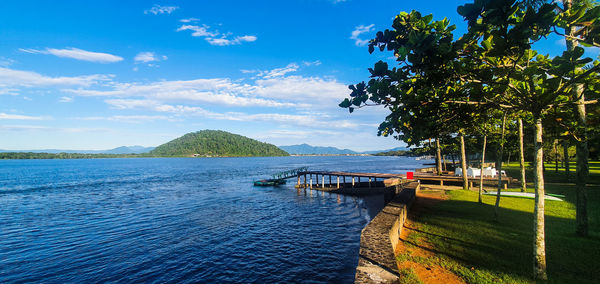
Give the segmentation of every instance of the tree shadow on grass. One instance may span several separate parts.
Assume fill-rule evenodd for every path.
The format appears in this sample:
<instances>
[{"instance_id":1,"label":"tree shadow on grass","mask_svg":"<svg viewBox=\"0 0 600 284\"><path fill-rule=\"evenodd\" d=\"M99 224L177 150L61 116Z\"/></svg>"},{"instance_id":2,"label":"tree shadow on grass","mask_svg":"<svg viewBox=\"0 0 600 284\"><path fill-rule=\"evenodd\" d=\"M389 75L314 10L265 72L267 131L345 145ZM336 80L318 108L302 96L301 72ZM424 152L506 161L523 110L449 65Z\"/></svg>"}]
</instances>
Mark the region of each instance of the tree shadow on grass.
<instances>
[{"instance_id":1,"label":"tree shadow on grass","mask_svg":"<svg viewBox=\"0 0 600 284\"><path fill-rule=\"evenodd\" d=\"M438 254L447 256L462 262L466 265L485 269L497 273L512 274L527 279L532 276L533 244L533 200L509 198L503 198L501 203L517 209L500 208L499 213L500 218L498 222L494 221L493 197L487 197L484 204L461 200L448 200L440 202L418 202L423 208L419 212L419 217L415 220L416 234L424 237L433 245L433 249L413 241L415 245ZM595 233L593 237L581 238L574 235L574 219L551 216L546 216L546 245L548 273L551 282L593 282L600 270L600 262L596 261L600 253L600 240ZM476 196L476 193L464 192L463 194ZM548 202L546 207L556 206ZM427 199L427 197L420 197L417 199Z\"/></svg>"}]
</instances>

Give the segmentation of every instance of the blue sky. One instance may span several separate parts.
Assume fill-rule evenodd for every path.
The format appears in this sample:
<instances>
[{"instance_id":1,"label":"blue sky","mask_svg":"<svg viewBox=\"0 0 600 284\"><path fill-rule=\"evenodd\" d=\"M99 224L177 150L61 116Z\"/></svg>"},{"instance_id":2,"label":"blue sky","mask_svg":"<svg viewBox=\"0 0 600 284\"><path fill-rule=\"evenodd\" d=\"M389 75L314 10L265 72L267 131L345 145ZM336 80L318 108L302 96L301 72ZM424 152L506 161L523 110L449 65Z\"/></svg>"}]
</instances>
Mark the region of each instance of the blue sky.
<instances>
[{"instance_id":1,"label":"blue sky","mask_svg":"<svg viewBox=\"0 0 600 284\"><path fill-rule=\"evenodd\" d=\"M379 1L337 0L241 1L36 1L20 0L0 2L0 149L107 149L125 145L156 146L189 132L205 129L221 129L278 145L307 144L364 150L386 149L405 145L390 137L376 137L377 127L387 113L383 108L365 108L350 114L336 105L348 94L347 85L368 79L367 68L379 60L390 60L390 53L368 53L365 43L378 31L389 27L395 15L402 11L419 10L424 14L433 13L436 20L447 16L458 28L457 36L466 29L455 8L466 1ZM559 38L551 37L537 47L544 53L557 54L565 47ZM598 50L590 50L589 54L597 58Z\"/></svg>"}]
</instances>

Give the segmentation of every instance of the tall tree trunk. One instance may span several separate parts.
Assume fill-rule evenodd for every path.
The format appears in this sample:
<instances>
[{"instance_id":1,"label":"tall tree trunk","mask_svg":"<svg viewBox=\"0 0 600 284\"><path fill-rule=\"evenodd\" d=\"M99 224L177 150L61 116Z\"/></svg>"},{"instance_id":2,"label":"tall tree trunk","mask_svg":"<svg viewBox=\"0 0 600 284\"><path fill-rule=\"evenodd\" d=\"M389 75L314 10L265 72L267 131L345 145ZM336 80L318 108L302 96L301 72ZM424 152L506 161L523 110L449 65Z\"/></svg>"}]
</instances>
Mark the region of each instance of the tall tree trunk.
<instances>
[{"instance_id":1,"label":"tall tree trunk","mask_svg":"<svg viewBox=\"0 0 600 284\"><path fill-rule=\"evenodd\" d=\"M534 240L533 244L534 262L533 268L534 272L534 279L539 280L547 280L546 267L545 244L544 199L545 195L543 165L543 148L542 131L543 133L542 119L538 117L535 118L535 136L534 145L535 149L534 154L534 172L535 194L534 223Z\"/></svg>"},{"instance_id":2,"label":"tall tree trunk","mask_svg":"<svg viewBox=\"0 0 600 284\"><path fill-rule=\"evenodd\" d=\"M578 116L581 132L581 140L576 142L576 177L577 175L576 184L576 234L580 236L588 236L588 226L587 197L587 190L586 185L589 175L589 170L588 163L589 155L587 131L586 111L584 102L583 87L580 83L577 87L577 93L582 93L577 102L577 108Z\"/></svg>"},{"instance_id":3,"label":"tall tree trunk","mask_svg":"<svg viewBox=\"0 0 600 284\"><path fill-rule=\"evenodd\" d=\"M437 174L440 175L442 174L442 164L441 149L440 145L439 138L436 138L436 166Z\"/></svg>"},{"instance_id":4,"label":"tall tree trunk","mask_svg":"<svg viewBox=\"0 0 600 284\"><path fill-rule=\"evenodd\" d=\"M506 118L506 114L505 112L503 116L502 127L500 145L500 146L497 157L496 165L498 177L497 195L496 198L494 214L495 216L495 220L498 221L499 219L499 205L501 196L502 184L502 163L504 146L505 130Z\"/></svg>"},{"instance_id":5,"label":"tall tree trunk","mask_svg":"<svg viewBox=\"0 0 600 284\"><path fill-rule=\"evenodd\" d=\"M481 169L480 176L479 189L478 202L481 203L482 203L482 199L483 183L483 167L485 160L485 156L487 140L487 135L484 135L483 145L481 163Z\"/></svg>"},{"instance_id":6,"label":"tall tree trunk","mask_svg":"<svg viewBox=\"0 0 600 284\"><path fill-rule=\"evenodd\" d=\"M469 187L467 172L466 153L465 147L464 136L461 132L460 137L461 157L461 166L463 174L462 173L463 179L463 189L468 191Z\"/></svg>"},{"instance_id":7,"label":"tall tree trunk","mask_svg":"<svg viewBox=\"0 0 600 284\"><path fill-rule=\"evenodd\" d=\"M444 171L448 171L447 170L446 155L442 155L443 169Z\"/></svg>"},{"instance_id":8,"label":"tall tree trunk","mask_svg":"<svg viewBox=\"0 0 600 284\"><path fill-rule=\"evenodd\" d=\"M576 84L573 93L573 99L576 103L576 110L579 127L582 133L578 133L580 138L576 143L576 226L576 234L580 236L588 236L587 194L586 184L589 176L589 168L588 163L589 155L587 131L587 124L584 92L582 84ZM577 26L566 26L565 31L571 37L566 37L567 50L572 51L579 44L573 37L577 30ZM565 10L571 9L573 0L563 0Z\"/></svg>"},{"instance_id":9,"label":"tall tree trunk","mask_svg":"<svg viewBox=\"0 0 600 284\"><path fill-rule=\"evenodd\" d=\"M525 168L524 147L524 143L523 138L524 140L523 127L523 123L521 118L518 119L519 129L519 143L520 161L521 181L521 192L525 192L526 190L526 183Z\"/></svg>"},{"instance_id":10,"label":"tall tree trunk","mask_svg":"<svg viewBox=\"0 0 600 284\"><path fill-rule=\"evenodd\" d=\"M568 150L569 144L567 140L565 139L562 144L563 148L563 162L565 166L566 182L569 182L570 178L570 172L569 155Z\"/></svg>"},{"instance_id":11,"label":"tall tree trunk","mask_svg":"<svg viewBox=\"0 0 600 284\"><path fill-rule=\"evenodd\" d=\"M554 146L555 162L555 173L558 173L558 165L559 161L558 148L558 139L554 139L553 146Z\"/></svg>"}]
</instances>

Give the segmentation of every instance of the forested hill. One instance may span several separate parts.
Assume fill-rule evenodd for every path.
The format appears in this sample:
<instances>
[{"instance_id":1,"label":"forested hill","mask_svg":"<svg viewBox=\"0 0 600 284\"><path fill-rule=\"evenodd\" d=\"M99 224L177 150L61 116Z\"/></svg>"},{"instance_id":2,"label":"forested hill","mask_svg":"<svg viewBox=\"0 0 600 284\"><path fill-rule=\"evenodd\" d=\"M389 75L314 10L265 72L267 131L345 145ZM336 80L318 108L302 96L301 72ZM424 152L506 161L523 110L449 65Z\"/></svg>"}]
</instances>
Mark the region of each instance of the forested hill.
<instances>
[{"instance_id":1,"label":"forested hill","mask_svg":"<svg viewBox=\"0 0 600 284\"><path fill-rule=\"evenodd\" d=\"M265 143L239 135L223 131L211 130L203 130L197 132L189 133L157 147L149 153L150 155L167 157L178 156L192 156L197 155L203 157L209 156L214 157L238 157L261 156L288 156L288 153L271 144Z\"/></svg>"}]
</instances>

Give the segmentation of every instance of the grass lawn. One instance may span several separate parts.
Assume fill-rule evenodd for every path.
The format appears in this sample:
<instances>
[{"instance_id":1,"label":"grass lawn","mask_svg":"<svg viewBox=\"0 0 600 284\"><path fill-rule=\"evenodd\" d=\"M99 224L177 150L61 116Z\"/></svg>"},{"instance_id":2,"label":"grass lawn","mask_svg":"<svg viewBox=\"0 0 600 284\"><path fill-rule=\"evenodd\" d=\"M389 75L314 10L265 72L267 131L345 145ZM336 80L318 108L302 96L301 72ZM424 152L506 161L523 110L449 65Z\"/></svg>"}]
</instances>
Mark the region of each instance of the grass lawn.
<instances>
[{"instance_id":1,"label":"grass lawn","mask_svg":"<svg viewBox=\"0 0 600 284\"><path fill-rule=\"evenodd\" d=\"M449 190L444 193L450 199L428 205L420 211L420 215L414 222L415 229L409 236L409 245L418 246L436 252L436 258L410 259L422 263L436 263L460 276L470 283L495 283L499 282L518 283L532 283L533 243L533 217L534 199L502 197L499 223L494 220L494 208L495 196L484 196L484 204L477 204L477 191ZM554 166L546 165L546 192L565 195L565 202L546 200L546 246L548 275L550 283L598 283L598 273L600 273L600 241L600 162L590 162L590 183L588 187L588 206L590 226L590 237L584 238L575 236L575 184L565 182L564 170L554 174ZM509 164L506 172L513 177L519 177L518 164ZM528 184L528 191L532 191L533 184ZM531 172L526 177L532 182ZM516 187L508 190L519 191Z\"/></svg>"}]
</instances>

